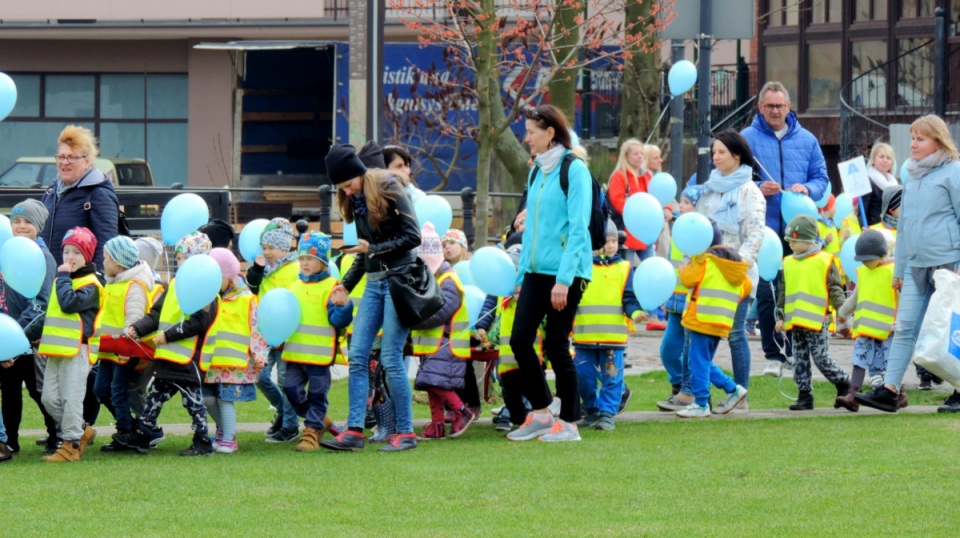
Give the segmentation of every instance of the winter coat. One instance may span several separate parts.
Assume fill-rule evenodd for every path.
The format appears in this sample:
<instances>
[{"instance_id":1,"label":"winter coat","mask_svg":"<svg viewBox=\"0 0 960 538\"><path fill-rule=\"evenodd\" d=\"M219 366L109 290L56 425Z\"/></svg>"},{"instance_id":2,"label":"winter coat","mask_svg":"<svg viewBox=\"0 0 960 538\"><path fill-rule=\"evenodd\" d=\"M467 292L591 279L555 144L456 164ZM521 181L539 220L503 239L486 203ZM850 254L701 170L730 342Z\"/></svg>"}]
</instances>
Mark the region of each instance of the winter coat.
<instances>
[{"instance_id":1,"label":"winter coat","mask_svg":"<svg viewBox=\"0 0 960 538\"><path fill-rule=\"evenodd\" d=\"M751 125L741 132L761 166L759 172L762 181L773 181L779 184L783 192L789 190L793 185L802 184L808 189L810 199L819 200L830 185L824 157L817 138L807 130L801 127L795 113L791 111L786 118L787 132L781 140L760 113L756 115ZM782 192L766 198L766 224L782 238L785 227L781 214Z\"/></svg>"},{"instance_id":2,"label":"winter coat","mask_svg":"<svg viewBox=\"0 0 960 538\"><path fill-rule=\"evenodd\" d=\"M216 300L207 306L188 316L182 323L172 326L165 331L165 335L168 341L174 341L193 338L199 336L198 343L191 362L182 365L166 360L156 360L154 374L156 378L172 382L199 385L202 379L198 366L202 350L202 343L217 314L217 304ZM148 314L132 325L138 336L144 336L154 333L158 329L160 315L166 296L165 292L158 297Z\"/></svg>"},{"instance_id":3,"label":"winter coat","mask_svg":"<svg viewBox=\"0 0 960 538\"><path fill-rule=\"evenodd\" d=\"M737 249L742 260L752 265L756 260L763 240L766 211L766 200L756 185L749 179L754 171L748 165L743 165L725 178L745 177L744 181L738 186L722 192L714 189L714 183L709 179L705 184L704 193L696 205L697 211L716 221L723 234L723 244ZM711 178L721 173L715 169L711 173Z\"/></svg>"},{"instance_id":4,"label":"winter coat","mask_svg":"<svg viewBox=\"0 0 960 538\"><path fill-rule=\"evenodd\" d=\"M449 323L462 303L460 293L452 279L447 279L440 285L444 298L444 305L439 311L418 325L413 329L429 329L444 325L448 325L444 332L440 347L437 352L432 355L422 358L414 385L416 390L424 390L429 387L433 387L450 390L463 388L466 371L467 361L454 356L449 341ZM436 274L441 275L452 269L448 262L443 262Z\"/></svg>"},{"instance_id":5,"label":"winter coat","mask_svg":"<svg viewBox=\"0 0 960 538\"><path fill-rule=\"evenodd\" d=\"M624 206L628 198L634 194L648 192L649 184L653 174L649 170L639 176L630 170L618 169L613 172L608 183L607 196L610 201L613 211L622 217ZM633 236L624 226L620 228L627 232L627 239L624 244L629 250L645 250L648 246Z\"/></svg>"},{"instance_id":6,"label":"winter coat","mask_svg":"<svg viewBox=\"0 0 960 538\"><path fill-rule=\"evenodd\" d=\"M78 226L86 227L93 233L97 241L93 262L99 271L103 271L103 245L117 235L118 227L119 203L112 184L103 173L93 167L84 176L58 196L56 191L62 182L58 177L42 196L42 202L50 212L41 234L58 266L62 263L62 240L67 231ZM84 209L89 195L89 209Z\"/></svg>"},{"instance_id":7,"label":"winter coat","mask_svg":"<svg viewBox=\"0 0 960 538\"><path fill-rule=\"evenodd\" d=\"M3 280L3 293L5 298L8 315L17 320L18 324L22 327L28 340L32 342L38 341L42 333L43 325L49 299L58 266L42 239L38 237L36 241L44 255L46 266L46 270L42 285L38 294L35 299L29 299L19 293L9 286L7 282Z\"/></svg>"},{"instance_id":8,"label":"winter coat","mask_svg":"<svg viewBox=\"0 0 960 538\"><path fill-rule=\"evenodd\" d=\"M917 268L935 267L960 260L960 161L950 161L932 170L921 178L904 177L904 185L898 229L898 238L895 248L895 264L894 277L903 279L906 267Z\"/></svg>"},{"instance_id":9,"label":"winter coat","mask_svg":"<svg viewBox=\"0 0 960 538\"><path fill-rule=\"evenodd\" d=\"M79 314L83 331L83 343L87 342L94 332L94 324L100 309L100 289L96 286L84 286L78 289L73 289L73 279L79 279L95 273L95 269L91 263L73 272L65 271L58 271L55 280L57 298L61 311L68 314Z\"/></svg>"},{"instance_id":10,"label":"winter coat","mask_svg":"<svg viewBox=\"0 0 960 538\"><path fill-rule=\"evenodd\" d=\"M353 217L356 224L358 238L369 241L369 252L358 254L355 261L342 279L342 285L351 292L365 273L372 273L413 263L416 258L415 248L421 243L420 227L410 198L399 179L386 181L385 191L389 194L386 220L381 221L378 228L373 229L368 221L367 214L358 214L355 209Z\"/></svg>"},{"instance_id":11,"label":"winter coat","mask_svg":"<svg viewBox=\"0 0 960 538\"><path fill-rule=\"evenodd\" d=\"M522 284L525 273L533 273L556 276L556 282L570 286L576 276L590 281L592 270L592 257L591 240L588 227L591 215L592 197L592 178L586 165L581 159L575 159L569 166L568 193L564 194L560 184L561 163L549 174L545 174L542 167L535 177L528 177L527 219L522 238L523 247L518 267L517 284Z\"/></svg>"},{"instance_id":12,"label":"winter coat","mask_svg":"<svg viewBox=\"0 0 960 538\"><path fill-rule=\"evenodd\" d=\"M726 338L729 334L730 329L716 325L706 324L696 319L697 304L699 297L699 285L706 272L706 259L711 259L722 273L729 284L736 286L746 283L741 301L748 296L752 286L747 275L749 264L741 260L735 249L726 246L718 245L709 248L704 254L694 256L688 265L680 271L680 278L681 284L689 289L686 311L682 318L682 326L689 330L708 335Z\"/></svg>"}]
</instances>

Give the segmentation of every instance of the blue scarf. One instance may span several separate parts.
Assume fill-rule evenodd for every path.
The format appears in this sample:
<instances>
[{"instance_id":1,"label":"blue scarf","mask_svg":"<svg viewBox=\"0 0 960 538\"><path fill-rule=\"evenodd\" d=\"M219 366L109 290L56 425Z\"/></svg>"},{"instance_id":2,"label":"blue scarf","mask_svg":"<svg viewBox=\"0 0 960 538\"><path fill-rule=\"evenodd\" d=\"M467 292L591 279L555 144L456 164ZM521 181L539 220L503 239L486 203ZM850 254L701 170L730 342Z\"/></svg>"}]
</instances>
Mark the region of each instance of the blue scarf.
<instances>
[{"instance_id":1,"label":"blue scarf","mask_svg":"<svg viewBox=\"0 0 960 538\"><path fill-rule=\"evenodd\" d=\"M752 180L753 169L747 165L741 165L738 169L726 176L722 175L719 170L715 169L711 171L710 177L704 185L705 189L723 194L738 188L743 184Z\"/></svg>"},{"instance_id":2,"label":"blue scarf","mask_svg":"<svg viewBox=\"0 0 960 538\"><path fill-rule=\"evenodd\" d=\"M306 275L301 271L299 275L300 280L307 283L313 283L320 282L330 277L330 273L329 269L324 269L323 271L310 275Z\"/></svg>"},{"instance_id":3,"label":"blue scarf","mask_svg":"<svg viewBox=\"0 0 960 538\"><path fill-rule=\"evenodd\" d=\"M354 205L353 212L355 215L359 215L361 216L366 215L368 211L367 207L364 193L362 192L351 196Z\"/></svg>"}]
</instances>

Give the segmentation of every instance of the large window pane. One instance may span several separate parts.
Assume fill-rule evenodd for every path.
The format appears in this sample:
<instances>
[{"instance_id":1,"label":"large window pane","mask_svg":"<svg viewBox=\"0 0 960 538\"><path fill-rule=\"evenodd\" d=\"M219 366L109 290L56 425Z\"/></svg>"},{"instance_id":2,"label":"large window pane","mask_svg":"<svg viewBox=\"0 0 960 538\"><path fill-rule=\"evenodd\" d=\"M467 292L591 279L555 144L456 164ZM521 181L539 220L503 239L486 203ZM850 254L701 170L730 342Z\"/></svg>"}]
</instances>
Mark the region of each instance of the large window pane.
<instances>
[{"instance_id":1,"label":"large window pane","mask_svg":"<svg viewBox=\"0 0 960 538\"><path fill-rule=\"evenodd\" d=\"M0 124L0 170L5 170L15 162L17 158L22 157L54 156L57 149L57 138L64 125L59 122L28 122L4 121Z\"/></svg>"},{"instance_id":2,"label":"large window pane","mask_svg":"<svg viewBox=\"0 0 960 538\"><path fill-rule=\"evenodd\" d=\"M839 108L839 97L841 85L841 48L839 43L829 43L827 44L814 44L809 46L809 85L808 90L809 96L808 109Z\"/></svg>"},{"instance_id":3,"label":"large window pane","mask_svg":"<svg viewBox=\"0 0 960 538\"><path fill-rule=\"evenodd\" d=\"M920 48L916 49L929 40L926 39L905 39L899 41L899 48L900 56L897 69L898 77L896 84L894 105L899 106L928 106L932 104L934 83L934 50L932 42L928 43Z\"/></svg>"},{"instance_id":4,"label":"large window pane","mask_svg":"<svg viewBox=\"0 0 960 538\"><path fill-rule=\"evenodd\" d=\"M100 99L100 118L121 119L141 119L145 117L144 94L144 75L102 75L100 79L101 94Z\"/></svg>"},{"instance_id":5,"label":"large window pane","mask_svg":"<svg viewBox=\"0 0 960 538\"><path fill-rule=\"evenodd\" d=\"M855 21L884 20L887 18L887 0L856 0L856 6L854 15Z\"/></svg>"},{"instance_id":6,"label":"large window pane","mask_svg":"<svg viewBox=\"0 0 960 538\"><path fill-rule=\"evenodd\" d=\"M792 97L797 96L798 81L797 77L798 55L798 48L796 44L765 47L765 62L766 80L771 81L779 81L786 87Z\"/></svg>"},{"instance_id":7,"label":"large window pane","mask_svg":"<svg viewBox=\"0 0 960 538\"><path fill-rule=\"evenodd\" d=\"M935 0L902 0L901 7L901 15L903 18L924 17L933 16L933 10L935 6Z\"/></svg>"},{"instance_id":8,"label":"large window pane","mask_svg":"<svg viewBox=\"0 0 960 538\"><path fill-rule=\"evenodd\" d=\"M45 117L93 117L94 113L95 78L91 75L46 75L46 86Z\"/></svg>"},{"instance_id":9,"label":"large window pane","mask_svg":"<svg viewBox=\"0 0 960 538\"><path fill-rule=\"evenodd\" d=\"M887 61L887 45L885 41L857 41L852 44L852 60L853 76L855 77L873 69L881 65Z\"/></svg>"},{"instance_id":10,"label":"large window pane","mask_svg":"<svg viewBox=\"0 0 960 538\"><path fill-rule=\"evenodd\" d=\"M145 158L146 153L145 140L145 127L143 123L124 123L102 122L100 126L100 154L104 157Z\"/></svg>"},{"instance_id":11,"label":"large window pane","mask_svg":"<svg viewBox=\"0 0 960 538\"><path fill-rule=\"evenodd\" d=\"M778 27L783 26L783 4L784 0L769 0L767 4L769 12L768 17L768 27Z\"/></svg>"},{"instance_id":12,"label":"large window pane","mask_svg":"<svg viewBox=\"0 0 960 538\"><path fill-rule=\"evenodd\" d=\"M786 26L795 26L799 25L800 2L791 0L784 0L787 4L785 8L786 14Z\"/></svg>"},{"instance_id":13,"label":"large window pane","mask_svg":"<svg viewBox=\"0 0 960 538\"><path fill-rule=\"evenodd\" d=\"M876 69L886 63L887 53L887 43L883 41L859 41L852 44L852 74L854 78L851 83L849 97L851 104L859 107L874 108L886 108L887 101L886 96L887 81L885 69Z\"/></svg>"},{"instance_id":14,"label":"large window pane","mask_svg":"<svg viewBox=\"0 0 960 538\"><path fill-rule=\"evenodd\" d=\"M188 164L187 123L149 123L147 127L147 159L151 166L156 185L168 186L174 183L180 182L186 184L188 180L187 174Z\"/></svg>"},{"instance_id":15,"label":"large window pane","mask_svg":"<svg viewBox=\"0 0 960 538\"><path fill-rule=\"evenodd\" d=\"M842 5L841 0L814 0L812 3L813 19L813 23L818 23L841 22L842 15L841 10Z\"/></svg>"},{"instance_id":16,"label":"large window pane","mask_svg":"<svg viewBox=\"0 0 960 538\"><path fill-rule=\"evenodd\" d=\"M16 86L17 92L17 99L13 110L10 115L13 117L39 117L40 111L40 75L14 74L10 75Z\"/></svg>"},{"instance_id":17,"label":"large window pane","mask_svg":"<svg viewBox=\"0 0 960 538\"><path fill-rule=\"evenodd\" d=\"M178 74L150 74L147 78L147 117L153 119L186 119L188 114L187 95L188 95L187 76Z\"/></svg>"}]
</instances>

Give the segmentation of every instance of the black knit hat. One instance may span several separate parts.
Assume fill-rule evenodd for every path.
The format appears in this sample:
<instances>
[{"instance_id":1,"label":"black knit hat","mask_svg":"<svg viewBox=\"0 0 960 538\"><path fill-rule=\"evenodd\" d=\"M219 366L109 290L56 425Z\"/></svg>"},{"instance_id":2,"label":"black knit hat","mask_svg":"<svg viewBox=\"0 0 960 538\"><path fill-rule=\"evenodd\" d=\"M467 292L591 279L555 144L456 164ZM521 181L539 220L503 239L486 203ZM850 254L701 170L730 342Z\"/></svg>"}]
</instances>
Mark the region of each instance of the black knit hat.
<instances>
[{"instance_id":1,"label":"black knit hat","mask_svg":"<svg viewBox=\"0 0 960 538\"><path fill-rule=\"evenodd\" d=\"M358 156L361 161L367 168L382 169L386 169L386 166L383 153L381 148L376 141L370 140L358 151Z\"/></svg>"},{"instance_id":2,"label":"black knit hat","mask_svg":"<svg viewBox=\"0 0 960 538\"><path fill-rule=\"evenodd\" d=\"M357 155L355 146L350 145L333 145L325 158L325 162L329 181L334 185L349 181L355 178L362 176L367 172L367 168Z\"/></svg>"},{"instance_id":3,"label":"black knit hat","mask_svg":"<svg viewBox=\"0 0 960 538\"><path fill-rule=\"evenodd\" d=\"M213 248L230 248L230 244L235 240L236 234L231 225L222 219L216 218L211 220L206 224L202 226L197 230L207 235L211 242Z\"/></svg>"},{"instance_id":4,"label":"black knit hat","mask_svg":"<svg viewBox=\"0 0 960 538\"><path fill-rule=\"evenodd\" d=\"M855 246L855 255L854 259L861 262L885 258L888 253L888 246L885 237L881 232L872 229L868 229L861 234L857 240Z\"/></svg>"}]
</instances>

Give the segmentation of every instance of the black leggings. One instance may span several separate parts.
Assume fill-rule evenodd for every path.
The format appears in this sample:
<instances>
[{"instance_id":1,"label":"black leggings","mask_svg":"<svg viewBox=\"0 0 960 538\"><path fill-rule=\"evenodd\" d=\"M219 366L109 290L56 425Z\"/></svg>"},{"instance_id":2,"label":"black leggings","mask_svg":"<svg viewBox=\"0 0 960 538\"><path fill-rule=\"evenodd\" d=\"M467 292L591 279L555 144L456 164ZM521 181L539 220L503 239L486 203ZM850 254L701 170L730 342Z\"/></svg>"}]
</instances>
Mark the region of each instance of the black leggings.
<instances>
[{"instance_id":1,"label":"black leggings","mask_svg":"<svg viewBox=\"0 0 960 538\"><path fill-rule=\"evenodd\" d=\"M9 444L19 448L19 431L23 410L23 402L22 389L25 385L30 398L34 400L43 416L44 422L48 435L55 437L57 433L55 421L45 410L41 402L41 394L37 387L37 374L33 353L18 356L10 368L0 368L0 391L2 391L2 418L7 431Z\"/></svg>"},{"instance_id":2,"label":"black leggings","mask_svg":"<svg viewBox=\"0 0 960 538\"><path fill-rule=\"evenodd\" d=\"M569 289L566 306L561 312L553 308L551 301L551 293L556 281L556 276L533 273L526 273L517 303L515 319L510 339L510 344L518 364L519 388L534 409L545 409L553 400L535 345L537 341L537 330L545 317L544 351L545 358L550 361L556 380L556 394L561 400L560 418L567 422L577 422L580 418L578 379L575 365L570 352L570 335L577 308L587 284L582 278L576 277Z\"/></svg>"}]
</instances>

